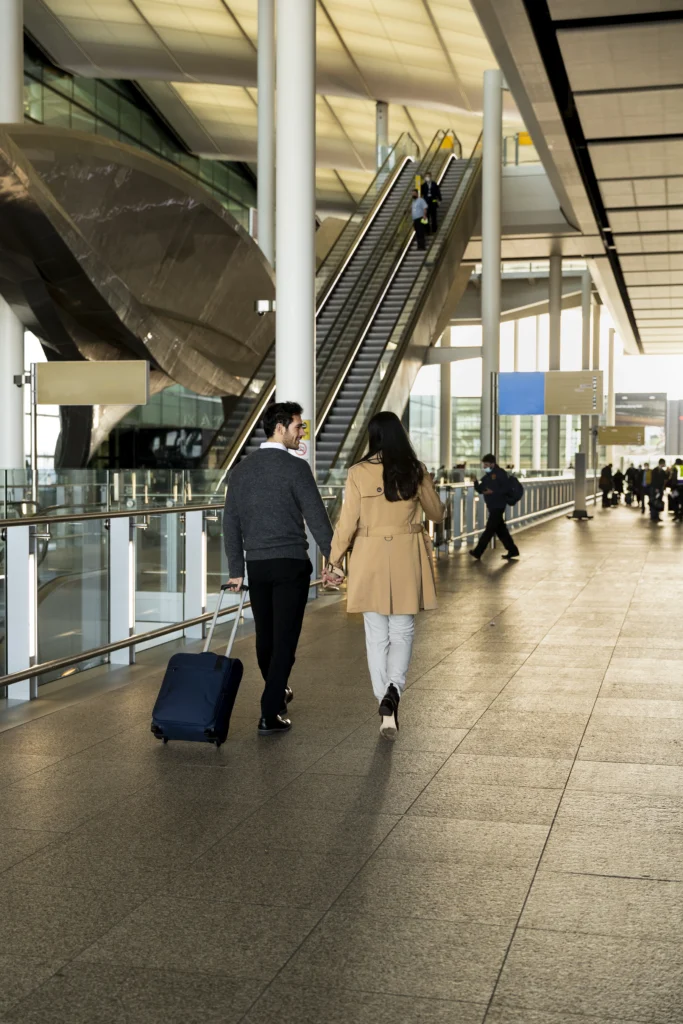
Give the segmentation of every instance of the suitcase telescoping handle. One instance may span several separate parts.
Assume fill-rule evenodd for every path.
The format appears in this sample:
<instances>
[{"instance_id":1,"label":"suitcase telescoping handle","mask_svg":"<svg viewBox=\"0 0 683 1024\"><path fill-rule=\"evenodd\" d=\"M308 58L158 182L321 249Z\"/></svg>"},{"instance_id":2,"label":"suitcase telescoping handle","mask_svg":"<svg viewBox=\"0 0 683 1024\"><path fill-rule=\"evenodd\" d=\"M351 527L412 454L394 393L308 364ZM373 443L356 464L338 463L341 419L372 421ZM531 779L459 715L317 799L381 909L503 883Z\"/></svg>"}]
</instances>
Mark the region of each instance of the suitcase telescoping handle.
<instances>
[{"instance_id":1,"label":"suitcase telescoping handle","mask_svg":"<svg viewBox=\"0 0 683 1024\"><path fill-rule=\"evenodd\" d=\"M224 593L228 591L235 594L235 590L227 584L223 584L220 589L219 597L212 621L210 625L203 649L205 653L208 652L221 608ZM247 586L243 585L240 589L240 600L238 610L233 625L225 657L229 657L231 653L240 619L241 618L246 597L248 590Z\"/></svg>"}]
</instances>

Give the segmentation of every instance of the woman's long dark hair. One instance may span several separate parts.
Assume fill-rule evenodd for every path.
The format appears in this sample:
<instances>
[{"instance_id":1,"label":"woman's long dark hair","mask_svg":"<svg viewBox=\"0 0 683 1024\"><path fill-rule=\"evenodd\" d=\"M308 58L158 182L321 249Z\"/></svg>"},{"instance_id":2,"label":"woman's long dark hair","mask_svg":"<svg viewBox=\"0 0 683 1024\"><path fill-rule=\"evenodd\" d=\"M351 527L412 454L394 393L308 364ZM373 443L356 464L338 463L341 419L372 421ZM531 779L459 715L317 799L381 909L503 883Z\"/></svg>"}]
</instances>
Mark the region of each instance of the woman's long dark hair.
<instances>
[{"instance_id":1,"label":"woman's long dark hair","mask_svg":"<svg viewBox=\"0 0 683 1024\"><path fill-rule=\"evenodd\" d=\"M415 499L424 474L423 468L416 455L409 438L399 418L393 412L379 412L369 422L369 452L363 461L379 457L383 465L384 493L386 499L392 502Z\"/></svg>"}]
</instances>

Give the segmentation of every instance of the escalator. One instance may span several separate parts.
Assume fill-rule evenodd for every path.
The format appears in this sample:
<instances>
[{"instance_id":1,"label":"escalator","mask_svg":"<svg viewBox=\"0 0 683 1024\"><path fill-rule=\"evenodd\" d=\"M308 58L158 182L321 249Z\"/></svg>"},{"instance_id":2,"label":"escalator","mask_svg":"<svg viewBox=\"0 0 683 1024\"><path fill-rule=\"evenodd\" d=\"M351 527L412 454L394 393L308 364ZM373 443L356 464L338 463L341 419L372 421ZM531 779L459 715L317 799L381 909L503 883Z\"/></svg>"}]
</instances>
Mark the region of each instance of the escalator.
<instances>
[{"instance_id":1,"label":"escalator","mask_svg":"<svg viewBox=\"0 0 683 1024\"><path fill-rule=\"evenodd\" d=\"M326 394L327 411L323 410L323 417L316 435L316 471L321 480L325 479L334 462L352 421L359 409L367 387L384 352L389 338L395 329L402 310L421 269L429 257L432 246L439 240L440 228L434 237L428 236L428 249L424 251L418 251L409 230L404 247L381 300L366 327L356 351L347 366L340 365L341 359L331 369L344 370L339 385L331 384L334 394L333 402ZM449 211L468 164L467 160L453 157L447 161L440 180L442 199L440 211L442 216ZM327 366L319 376L319 384L329 382L330 372Z\"/></svg>"},{"instance_id":2,"label":"escalator","mask_svg":"<svg viewBox=\"0 0 683 1024\"><path fill-rule=\"evenodd\" d=\"M386 262L393 252L395 262L383 279L380 299L367 317L352 346L331 356L327 365L318 369L318 423L316 431L316 474L320 483L336 483L344 480L347 468L362 456L369 419L380 410L391 410L401 416L428 347L438 340L469 277L460 266L467 245L480 215L481 137L468 160L448 155L435 175L441 184L442 196L437 233L429 240L427 252L416 251L411 224L397 233L386 254ZM380 265L376 273L380 278L385 268ZM369 280L368 290L375 291Z\"/></svg>"},{"instance_id":3,"label":"escalator","mask_svg":"<svg viewBox=\"0 0 683 1024\"><path fill-rule=\"evenodd\" d=\"M416 173L418 149L410 136L405 134L392 150L361 202L355 215L350 218L316 275L317 312L316 317L316 348L319 356L330 340L332 330L339 322L340 316L357 286L381 239L404 209ZM258 423L265 406L275 392L275 346L274 342L241 396L234 400L223 424L213 439L207 451L211 465L227 468L256 448L263 438Z\"/></svg>"}]
</instances>

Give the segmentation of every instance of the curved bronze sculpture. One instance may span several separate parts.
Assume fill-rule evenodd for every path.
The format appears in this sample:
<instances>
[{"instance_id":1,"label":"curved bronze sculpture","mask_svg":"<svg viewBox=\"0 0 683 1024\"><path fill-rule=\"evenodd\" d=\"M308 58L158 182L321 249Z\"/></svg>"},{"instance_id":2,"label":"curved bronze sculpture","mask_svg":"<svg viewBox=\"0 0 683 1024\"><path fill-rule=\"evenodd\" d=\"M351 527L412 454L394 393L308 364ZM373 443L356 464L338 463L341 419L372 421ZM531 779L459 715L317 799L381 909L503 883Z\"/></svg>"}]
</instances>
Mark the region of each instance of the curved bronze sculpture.
<instances>
[{"instance_id":1,"label":"curved bronze sculpture","mask_svg":"<svg viewBox=\"0 0 683 1024\"><path fill-rule=\"evenodd\" d=\"M176 382L197 393L212 396L240 394L274 338L273 320L254 313L255 300L274 298L274 273L249 235L206 190L171 165L118 142L80 132L33 125L0 127L0 290L27 327L41 337L50 359L150 359L154 391Z\"/></svg>"}]
</instances>

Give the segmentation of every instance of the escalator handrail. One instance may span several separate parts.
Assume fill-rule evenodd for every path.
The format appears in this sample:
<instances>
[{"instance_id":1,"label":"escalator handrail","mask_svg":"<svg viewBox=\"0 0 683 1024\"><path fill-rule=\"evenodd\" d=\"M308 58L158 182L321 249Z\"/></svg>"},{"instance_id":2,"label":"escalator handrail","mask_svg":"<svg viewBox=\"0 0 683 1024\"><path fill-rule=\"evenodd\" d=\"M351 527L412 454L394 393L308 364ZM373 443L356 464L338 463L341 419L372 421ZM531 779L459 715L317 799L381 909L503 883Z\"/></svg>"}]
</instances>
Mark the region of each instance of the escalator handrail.
<instances>
[{"instance_id":1,"label":"escalator handrail","mask_svg":"<svg viewBox=\"0 0 683 1024\"><path fill-rule=\"evenodd\" d=\"M400 215L393 231L385 242L374 267L370 281L364 283L364 288L358 294L353 305L346 313L344 328L363 301L368 309L356 331L340 366L322 398L318 396L318 412L316 434L320 432L349 367L354 358L381 301L395 274L398 262L412 237L413 227L406 211L399 208ZM433 157L420 169L425 173L431 170L437 177L444 173L451 160L456 158L451 151L445 157L441 144L449 132L438 132L430 144L429 153L434 145ZM317 376L320 382L333 356L339 356L339 347L335 345L331 328L324 349L318 355L319 368ZM437 170L436 166L441 159L443 163ZM412 191L413 185L406 192Z\"/></svg>"},{"instance_id":2,"label":"escalator handrail","mask_svg":"<svg viewBox=\"0 0 683 1024\"><path fill-rule=\"evenodd\" d=\"M482 138L481 133L463 172L462 177L452 201L453 218L447 232L442 239L438 254L433 262L425 261L401 308L395 328L387 340L386 351L398 332L399 336L398 343L392 353L392 368L383 376L381 387L372 404L375 409L383 402L385 395L405 352L407 341L412 336L414 323L420 309L419 300L415 304L408 323L402 324L401 319L408 304L414 296L418 284L420 296L425 293L438 270L448 250L450 241L458 227L460 219L470 195L477 181L481 168L481 144ZM369 390L380 370L381 359L364 388L358 406L358 410L349 424L328 471L328 475L333 471L342 453L347 445L347 441L362 408ZM364 428L353 448L352 461L359 456L359 451L364 445L366 432ZM427 270L426 275L422 276L423 269Z\"/></svg>"},{"instance_id":3,"label":"escalator handrail","mask_svg":"<svg viewBox=\"0 0 683 1024\"><path fill-rule=\"evenodd\" d=\"M329 281L337 278L357 247L356 240L361 234L361 228L366 231L389 190L408 159L419 159L420 148L409 132L404 132L399 137L375 175L355 210L349 217L340 234L318 268L316 276L317 280L316 293L318 305L324 294L330 291ZM346 247L331 272L329 265L341 248ZM377 191L377 184L389 169L389 175ZM361 220L354 231L353 218L360 216ZM401 163L391 168L390 163L398 158ZM405 154L400 153L405 146Z\"/></svg>"},{"instance_id":4,"label":"escalator handrail","mask_svg":"<svg viewBox=\"0 0 683 1024\"><path fill-rule=\"evenodd\" d=\"M357 288L353 302L347 302L339 312L329 329L323 346L317 354L317 377L318 381L325 372L333 356L339 356L338 342L362 303L372 310L385 288L386 282L392 275L392 269L408 234L412 231L412 225L407 212L410 195L415 187L411 181L405 188L395 211L374 249L365 272L371 276L363 281L363 289ZM443 158L442 142L451 133L441 130L436 133L416 171L421 176L432 170L437 162ZM363 312L363 320L354 334L350 348L354 347L353 343L358 333L362 331L368 314ZM318 397L316 404L319 410L328 403ZM323 418L319 415L317 433ZM446 163L453 154L448 154Z\"/></svg>"},{"instance_id":5,"label":"escalator handrail","mask_svg":"<svg viewBox=\"0 0 683 1024\"><path fill-rule=\"evenodd\" d=\"M367 214L363 216L356 232L335 269L331 273L327 284L321 287L316 299L316 317L319 315L343 272L364 238L378 212L406 165L413 157L407 152L404 157L399 156L399 161L380 188L377 196ZM274 375L264 385L254 402L253 408L246 417L235 442L231 444L225 471L218 486L220 487L235 458L248 439L265 407L275 389ZM387 156L361 201L360 206L373 189L390 159L395 157L402 139L408 149L414 148L418 157L421 150L408 131L404 132ZM255 380L260 380L259 374L263 363L272 350L272 344L253 373L239 398L244 397ZM332 249L317 272L317 278L331 254ZM214 441L220 432L220 428L214 435ZM207 450L213 446L213 439Z\"/></svg>"}]
</instances>

